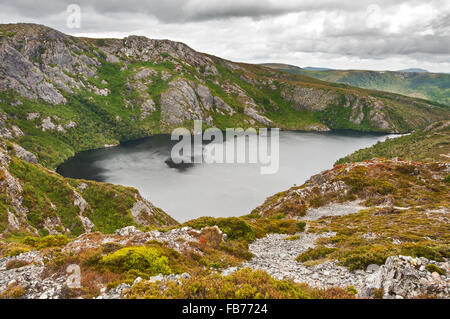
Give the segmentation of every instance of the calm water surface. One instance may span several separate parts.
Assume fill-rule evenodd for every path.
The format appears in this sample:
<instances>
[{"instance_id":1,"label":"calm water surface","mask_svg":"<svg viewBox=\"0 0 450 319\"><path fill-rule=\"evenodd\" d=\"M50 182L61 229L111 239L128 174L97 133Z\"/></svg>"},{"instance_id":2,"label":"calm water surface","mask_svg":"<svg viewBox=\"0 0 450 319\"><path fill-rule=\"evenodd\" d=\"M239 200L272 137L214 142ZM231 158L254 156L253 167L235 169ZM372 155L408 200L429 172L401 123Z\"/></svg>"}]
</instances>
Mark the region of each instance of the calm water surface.
<instances>
[{"instance_id":1,"label":"calm water surface","mask_svg":"<svg viewBox=\"0 0 450 319\"><path fill-rule=\"evenodd\" d=\"M61 165L58 169L59 173L67 177L87 179L135 187L140 191L143 196L181 222L202 216L212 216L219 217L238 216L250 213L252 209L263 203L266 197L287 189L295 184L300 185L313 175L330 168L336 160L358 149L372 145L379 141L385 140L388 136L363 133L345 132L319 133L291 132L280 132L280 167L278 173L271 175L260 175L260 164L196 164L188 167L178 168L171 167L166 162L170 156L171 148L174 142L170 140L170 135L160 135L126 143L117 147L81 152Z\"/></svg>"}]
</instances>

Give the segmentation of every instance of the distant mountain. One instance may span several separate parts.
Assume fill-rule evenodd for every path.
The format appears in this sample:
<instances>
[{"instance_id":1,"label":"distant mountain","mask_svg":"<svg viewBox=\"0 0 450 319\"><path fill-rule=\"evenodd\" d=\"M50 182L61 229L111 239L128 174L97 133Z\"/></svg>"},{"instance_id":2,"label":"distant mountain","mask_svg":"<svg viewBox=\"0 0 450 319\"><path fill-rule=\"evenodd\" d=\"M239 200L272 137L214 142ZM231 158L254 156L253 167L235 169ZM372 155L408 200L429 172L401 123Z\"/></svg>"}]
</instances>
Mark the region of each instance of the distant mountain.
<instances>
[{"instance_id":1,"label":"distant mountain","mask_svg":"<svg viewBox=\"0 0 450 319\"><path fill-rule=\"evenodd\" d=\"M400 70L397 72L402 72L419 73L429 73L429 71L424 69L418 68L409 68L407 69Z\"/></svg>"},{"instance_id":2,"label":"distant mountain","mask_svg":"<svg viewBox=\"0 0 450 319\"><path fill-rule=\"evenodd\" d=\"M299 74L330 82L342 83L362 88L391 92L413 97L431 100L443 104L450 105L450 74L446 73L431 73L422 69L408 69L400 71L377 71L355 70L333 70L315 71L290 65L282 64L265 64L266 66L283 71L295 74Z\"/></svg>"},{"instance_id":3,"label":"distant mountain","mask_svg":"<svg viewBox=\"0 0 450 319\"><path fill-rule=\"evenodd\" d=\"M308 67L310 66L302 68L305 70L312 71L324 71L333 70L329 68L317 67Z\"/></svg>"}]
</instances>

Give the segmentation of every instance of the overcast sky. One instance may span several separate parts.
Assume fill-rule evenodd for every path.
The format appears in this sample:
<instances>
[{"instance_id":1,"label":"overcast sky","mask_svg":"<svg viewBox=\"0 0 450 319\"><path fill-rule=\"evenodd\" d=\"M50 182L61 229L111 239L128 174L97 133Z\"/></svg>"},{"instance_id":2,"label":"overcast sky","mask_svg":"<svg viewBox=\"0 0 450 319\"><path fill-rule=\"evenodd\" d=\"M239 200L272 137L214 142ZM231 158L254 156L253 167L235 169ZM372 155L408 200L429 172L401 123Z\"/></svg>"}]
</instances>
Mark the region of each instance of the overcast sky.
<instances>
[{"instance_id":1,"label":"overcast sky","mask_svg":"<svg viewBox=\"0 0 450 319\"><path fill-rule=\"evenodd\" d=\"M407 68L424 68L434 72L450 72L450 0L370 0L294 0L290 1L260 0L112 0L106 1L80 0L0 0L0 23L29 22L44 24L69 34L93 37L122 37L133 34L142 35L152 38L165 38L184 42L195 49L235 61L254 63L275 62L292 64L303 67L310 66L349 69L395 70ZM69 28L67 24L67 8L69 4L78 4L81 9L81 28Z\"/></svg>"}]
</instances>

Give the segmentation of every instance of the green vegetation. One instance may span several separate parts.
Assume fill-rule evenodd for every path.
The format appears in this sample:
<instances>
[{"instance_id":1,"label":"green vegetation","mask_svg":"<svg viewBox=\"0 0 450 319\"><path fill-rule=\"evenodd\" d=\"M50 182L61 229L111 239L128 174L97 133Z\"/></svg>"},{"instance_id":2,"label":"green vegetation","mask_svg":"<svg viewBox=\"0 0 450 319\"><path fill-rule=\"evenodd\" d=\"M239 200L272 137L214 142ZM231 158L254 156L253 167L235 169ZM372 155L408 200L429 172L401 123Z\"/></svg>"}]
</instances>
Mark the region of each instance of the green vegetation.
<instances>
[{"instance_id":1,"label":"green vegetation","mask_svg":"<svg viewBox=\"0 0 450 319\"><path fill-rule=\"evenodd\" d=\"M19 268L29 265L30 263L27 261L19 259L15 259L8 261L5 266L6 270L16 269Z\"/></svg>"},{"instance_id":2,"label":"green vegetation","mask_svg":"<svg viewBox=\"0 0 450 319\"><path fill-rule=\"evenodd\" d=\"M383 209L372 209L347 216L342 216L331 219L326 217L316 222L312 222L311 232L336 231L336 236L328 238L322 238L317 241L317 245L333 245L337 248L326 252L327 258L337 259L351 270L364 269L370 264L384 264L387 257L394 255L407 255L415 257L423 257L434 260L439 261L450 256L448 233L448 224L435 219L440 214L420 211L406 210L390 214L386 214ZM322 248L316 248L299 257L301 261L309 260L310 256L321 255Z\"/></svg>"},{"instance_id":3,"label":"green vegetation","mask_svg":"<svg viewBox=\"0 0 450 319\"><path fill-rule=\"evenodd\" d=\"M322 245L314 248L309 248L304 252L297 257L296 260L300 262L304 262L312 260L316 260L325 258L330 254L337 250L334 248L329 248Z\"/></svg>"},{"instance_id":4,"label":"green vegetation","mask_svg":"<svg viewBox=\"0 0 450 319\"><path fill-rule=\"evenodd\" d=\"M297 240L301 237L298 235L295 235L291 236L284 238L284 240L293 241Z\"/></svg>"},{"instance_id":5,"label":"green vegetation","mask_svg":"<svg viewBox=\"0 0 450 319\"><path fill-rule=\"evenodd\" d=\"M12 143L6 142L6 147L11 158L7 169L11 176L17 179L20 185L22 198L21 207L26 214L29 225L35 228L40 236L47 236L50 230L72 237L84 233L85 229L80 216L87 217L93 224L93 229L107 233L112 233L116 230L128 226L138 226L131 213L131 209L137 201L143 200L136 189L112 184L64 178L58 174L48 170L41 166L26 162L14 156ZM158 208L154 208L151 214L140 214L147 225L159 226L177 224L174 220ZM11 212L15 211L11 196L8 192L2 191L0 198L0 226L3 231L9 230L6 209ZM4 170L0 170L0 182L5 178ZM53 229L48 229L47 220L51 221ZM22 232L30 234L30 229L21 229ZM57 239L61 237L47 237L47 239Z\"/></svg>"},{"instance_id":6,"label":"green vegetation","mask_svg":"<svg viewBox=\"0 0 450 319\"><path fill-rule=\"evenodd\" d=\"M26 290L19 284L15 283L17 284L14 284L8 285L7 289L6 289L0 293L0 299L17 299L25 295L26 294Z\"/></svg>"},{"instance_id":7,"label":"green vegetation","mask_svg":"<svg viewBox=\"0 0 450 319\"><path fill-rule=\"evenodd\" d=\"M351 162L359 162L377 157L378 158L390 158L399 157L406 160L421 161L449 161L450 147L450 127L449 122L437 122L425 130L419 130L408 135L392 139L388 139L383 142L379 142L371 147L362 149L337 161L336 164L341 164Z\"/></svg>"},{"instance_id":8,"label":"green vegetation","mask_svg":"<svg viewBox=\"0 0 450 319\"><path fill-rule=\"evenodd\" d=\"M271 278L266 272L260 271L255 271L245 268L225 277L215 274L187 279L183 281L181 285L171 282L162 282L152 283L147 281L143 281L135 285L126 293L126 297L130 299L165 298L182 299L261 299L263 298L278 299L345 298L353 298L353 294L349 293L344 289L331 289L325 290L313 289L305 285L298 284L288 281L282 281Z\"/></svg>"},{"instance_id":9,"label":"green vegetation","mask_svg":"<svg viewBox=\"0 0 450 319\"><path fill-rule=\"evenodd\" d=\"M123 248L105 256L100 260L100 264L107 269L116 272L121 272L125 271L141 273L142 272L149 276L160 274L167 274L171 272L168 263L168 259L155 249L150 247L138 246L140 247L131 247Z\"/></svg>"},{"instance_id":10,"label":"green vegetation","mask_svg":"<svg viewBox=\"0 0 450 319\"><path fill-rule=\"evenodd\" d=\"M443 269L433 264L427 264L425 268L431 273L436 272L440 275L445 275L446 273L447 272Z\"/></svg>"},{"instance_id":11,"label":"green vegetation","mask_svg":"<svg viewBox=\"0 0 450 319\"><path fill-rule=\"evenodd\" d=\"M31 237L29 236L24 238L23 243L27 245L31 246L36 249L40 249L52 247L60 247L64 246L71 241L70 240L69 238L63 235L49 235L51 236L39 237Z\"/></svg>"},{"instance_id":12,"label":"green vegetation","mask_svg":"<svg viewBox=\"0 0 450 319\"><path fill-rule=\"evenodd\" d=\"M439 209L448 205L448 192L449 185L446 181L446 167L444 163L411 163L403 161L378 160L351 166L339 165L326 172L328 182L335 183L343 183L341 187L347 190L320 192L320 185L313 182L308 182L301 186L297 186L268 198L258 209L256 213L266 216L276 215L281 211L290 217L305 215L307 209L318 207L334 202L341 202L360 200L366 207L385 206L380 214L393 215L402 212L392 206L423 210L428 209ZM299 196L297 191L305 191L305 196Z\"/></svg>"},{"instance_id":13,"label":"green vegetation","mask_svg":"<svg viewBox=\"0 0 450 319\"><path fill-rule=\"evenodd\" d=\"M449 244L448 221L442 218L442 214L449 205L449 187L445 163L420 163L401 161L378 160L348 165L339 165L312 178L303 185L275 195L267 200L254 214L260 213L265 216L276 216L282 211L288 216L296 216L299 205L306 208L319 206L331 203L342 203L358 200L368 208L355 213L343 216L324 216L317 220L308 222L308 233L336 232L336 236L319 238L316 242L316 247L309 249L300 255L296 260L312 265L323 259L337 260L352 270L365 268L370 264L383 264L388 257L394 255L406 255L440 261L450 256ZM334 187L324 188L322 184L324 180L330 185L341 185L342 189L335 191ZM301 196L297 192L305 194Z\"/></svg>"},{"instance_id":14,"label":"green vegetation","mask_svg":"<svg viewBox=\"0 0 450 319\"><path fill-rule=\"evenodd\" d=\"M187 226L197 229L200 229L206 227L218 226L220 230L226 234L229 239L251 242L258 238L264 237L266 234L271 233L294 234L298 232L304 231L305 223L296 221L291 219L286 219L284 215L272 216L266 218L258 216L255 220L252 215L241 217L218 218L208 217L203 217L189 221L178 227Z\"/></svg>"}]
</instances>

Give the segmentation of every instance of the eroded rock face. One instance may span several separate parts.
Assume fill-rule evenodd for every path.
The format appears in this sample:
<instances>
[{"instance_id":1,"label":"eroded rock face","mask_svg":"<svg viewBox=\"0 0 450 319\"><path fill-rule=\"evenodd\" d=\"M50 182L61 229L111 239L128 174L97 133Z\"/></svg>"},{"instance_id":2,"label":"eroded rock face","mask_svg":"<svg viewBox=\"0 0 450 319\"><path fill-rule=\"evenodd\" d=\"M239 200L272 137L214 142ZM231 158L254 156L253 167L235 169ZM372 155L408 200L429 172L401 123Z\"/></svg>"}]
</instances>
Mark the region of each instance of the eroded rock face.
<instances>
[{"instance_id":1,"label":"eroded rock face","mask_svg":"<svg viewBox=\"0 0 450 319\"><path fill-rule=\"evenodd\" d=\"M20 158L29 163L38 164L38 162L36 156L30 152L29 152L20 146L16 144L13 144L14 149L15 151L15 155Z\"/></svg>"},{"instance_id":2,"label":"eroded rock face","mask_svg":"<svg viewBox=\"0 0 450 319\"><path fill-rule=\"evenodd\" d=\"M282 97L289 101L293 103L293 107L298 109L303 108L314 111L322 111L326 109L331 103L335 103L339 96L335 92L322 90L322 89L307 88L297 87L289 87L281 90Z\"/></svg>"},{"instance_id":3,"label":"eroded rock face","mask_svg":"<svg viewBox=\"0 0 450 319\"><path fill-rule=\"evenodd\" d=\"M50 117L48 117L42 120L42 131L50 130L54 130L56 127L56 126L52 121Z\"/></svg>"},{"instance_id":4,"label":"eroded rock face","mask_svg":"<svg viewBox=\"0 0 450 319\"><path fill-rule=\"evenodd\" d=\"M66 103L66 99L62 95L51 83L46 81L44 74L35 66L24 57L15 49L6 43L2 43L0 50L0 90L13 90L18 92L25 97L35 100L40 98L49 103L54 104Z\"/></svg>"},{"instance_id":5,"label":"eroded rock face","mask_svg":"<svg viewBox=\"0 0 450 319\"><path fill-rule=\"evenodd\" d=\"M185 80L181 79L177 79L169 83L169 89L165 91L161 94L161 111L162 121L170 125L180 125L189 120L200 120L204 118L203 108L201 107L201 103L197 97L196 90L195 91L196 85ZM205 94L204 90L202 93Z\"/></svg>"},{"instance_id":6,"label":"eroded rock face","mask_svg":"<svg viewBox=\"0 0 450 319\"><path fill-rule=\"evenodd\" d=\"M142 225L152 225L154 216L157 214L158 210L153 204L148 201L144 199L140 199L142 200L137 200L131 209L131 213L133 217L136 222Z\"/></svg>"},{"instance_id":7,"label":"eroded rock face","mask_svg":"<svg viewBox=\"0 0 450 319\"><path fill-rule=\"evenodd\" d=\"M433 261L422 257L418 258L414 258L409 256L391 256L386 260L385 264L381 266L379 270L371 275L367 281L368 285L361 291L362 295L371 297L375 289L382 289L384 293L383 298L390 299L416 298L423 295L430 295L439 298L448 298L450 295L450 278L448 274L450 271L450 261L440 262ZM430 272L425 267L432 264L437 266L446 271L446 275L441 275L436 272Z\"/></svg>"}]
</instances>

